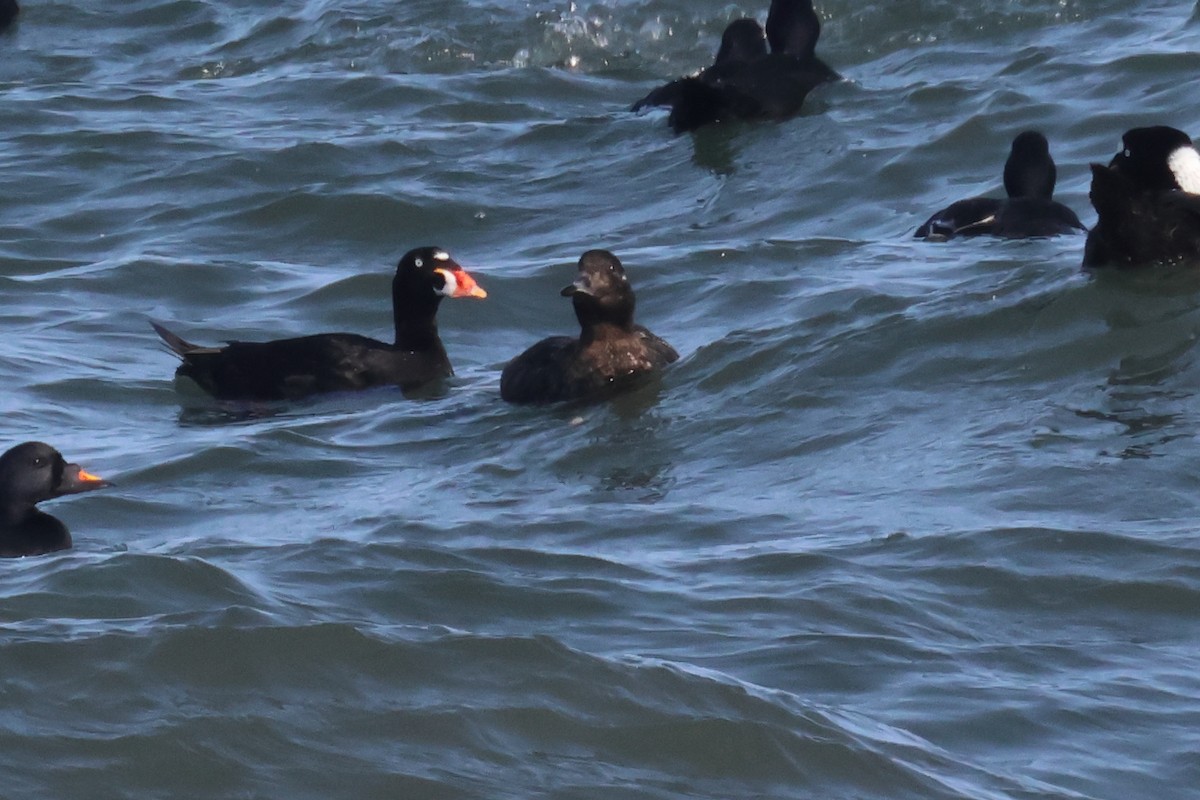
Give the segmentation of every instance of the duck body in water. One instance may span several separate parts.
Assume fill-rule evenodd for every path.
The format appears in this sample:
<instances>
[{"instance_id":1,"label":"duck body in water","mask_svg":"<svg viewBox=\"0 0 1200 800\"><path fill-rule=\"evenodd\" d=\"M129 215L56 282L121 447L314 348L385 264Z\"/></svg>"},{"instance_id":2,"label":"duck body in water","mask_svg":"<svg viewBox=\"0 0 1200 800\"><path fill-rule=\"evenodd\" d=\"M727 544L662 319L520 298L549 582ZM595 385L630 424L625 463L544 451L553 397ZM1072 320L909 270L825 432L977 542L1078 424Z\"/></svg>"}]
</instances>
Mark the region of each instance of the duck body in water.
<instances>
[{"instance_id":1,"label":"duck body in water","mask_svg":"<svg viewBox=\"0 0 1200 800\"><path fill-rule=\"evenodd\" d=\"M1130 269L1167 264L1200 265L1200 157L1187 133L1167 126L1154 126L1128 130L1122 137L1122 149L1107 165L1093 164L1090 198L1099 220L1088 234L1082 266Z\"/></svg>"},{"instance_id":2,"label":"duck body in water","mask_svg":"<svg viewBox=\"0 0 1200 800\"><path fill-rule=\"evenodd\" d=\"M814 54L821 24L810 0L772 0L765 31L755 20L747 18L736 20L727 26L713 64L696 75L678 79L655 89L632 106L632 112L656 105L671 108L668 123L676 133L690 131L711 123L727 120L784 119L798 114L807 95L819 84L840 79L839 75Z\"/></svg>"},{"instance_id":3,"label":"duck body in water","mask_svg":"<svg viewBox=\"0 0 1200 800\"><path fill-rule=\"evenodd\" d=\"M151 323L165 343L182 361L176 374L191 379L217 399L260 401L294 399L327 392L360 390L377 386L396 385L407 392L454 373L438 333L435 315L443 297L486 297L485 290L439 246L411 249L400 261L392 285L395 339L393 344L350 333L328 333L264 342L232 342L222 347L205 347L188 342L157 323Z\"/></svg>"},{"instance_id":4,"label":"duck body in water","mask_svg":"<svg viewBox=\"0 0 1200 800\"><path fill-rule=\"evenodd\" d=\"M934 214L915 231L914 237L937 241L963 236L989 235L1002 238L1023 238L1046 237L1085 232L1086 228L1070 208L1052 199L1057 173L1045 135L1035 131L1026 131L1014 138L1004 169L1004 185L1007 197L1003 199L976 197L958 201Z\"/></svg>"},{"instance_id":5,"label":"duck body in water","mask_svg":"<svg viewBox=\"0 0 1200 800\"><path fill-rule=\"evenodd\" d=\"M571 298L581 329L579 337L555 336L538 342L511 361L502 372L500 387L502 399L514 403L547 403L568 400L595 400L607 398L634 385L643 377L659 370L678 359L678 354L667 342L633 321L635 297L620 261L608 250L589 250L579 259L577 279L560 293Z\"/></svg>"}]
</instances>

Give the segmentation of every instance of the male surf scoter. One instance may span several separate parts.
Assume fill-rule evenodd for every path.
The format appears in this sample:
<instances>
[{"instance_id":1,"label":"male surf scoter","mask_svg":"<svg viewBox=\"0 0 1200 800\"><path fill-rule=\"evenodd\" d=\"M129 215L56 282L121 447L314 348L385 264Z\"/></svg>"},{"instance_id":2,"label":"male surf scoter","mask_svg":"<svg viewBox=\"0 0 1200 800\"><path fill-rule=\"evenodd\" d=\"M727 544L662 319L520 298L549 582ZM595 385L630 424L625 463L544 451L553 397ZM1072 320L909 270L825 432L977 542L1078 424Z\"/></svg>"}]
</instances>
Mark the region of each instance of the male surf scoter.
<instances>
[{"instance_id":1,"label":"male surf scoter","mask_svg":"<svg viewBox=\"0 0 1200 800\"><path fill-rule=\"evenodd\" d=\"M772 0L765 31L755 20L747 18L736 20L727 27L713 65L695 75L678 79L655 89L631 107L634 112L649 106L670 106L669 124L676 133L690 131L710 123L732 119L784 119L799 112L805 98L812 89L824 82L836 80L841 77L814 54L820 31L820 22L810 0Z\"/></svg>"},{"instance_id":2,"label":"male surf scoter","mask_svg":"<svg viewBox=\"0 0 1200 800\"><path fill-rule=\"evenodd\" d=\"M502 399L514 403L546 403L575 399L602 399L632 385L642 376L660 369L678 359L678 354L668 343L634 322L635 296L619 260L607 250L589 250L578 261L579 276L560 293L571 298L581 329L580 337L556 336L540 341L512 360L502 371L500 386Z\"/></svg>"},{"instance_id":3,"label":"male surf scoter","mask_svg":"<svg viewBox=\"0 0 1200 800\"><path fill-rule=\"evenodd\" d=\"M190 378L211 394L222 400L273 400L292 399L325 392L356 390L393 384L406 391L454 374L437 330L435 315L443 297L487 297L485 290L440 247L424 247L408 251L399 262L392 286L396 341L391 344L354 334L328 333L259 343L234 341L221 348L193 345L156 323L151 323L168 346L183 360L176 373Z\"/></svg>"},{"instance_id":4,"label":"male surf scoter","mask_svg":"<svg viewBox=\"0 0 1200 800\"><path fill-rule=\"evenodd\" d=\"M72 544L70 533L62 522L36 508L37 503L66 495L89 491L109 486L107 482L83 470L78 464L67 463L57 450L42 442L27 442L11 448L0 457L0 557L16 557L41 554L70 548Z\"/></svg>"},{"instance_id":5,"label":"male surf scoter","mask_svg":"<svg viewBox=\"0 0 1200 800\"><path fill-rule=\"evenodd\" d=\"M1040 132L1026 131L1014 138L1004 170L1005 199L976 197L958 201L934 214L915 232L914 237L940 241L959 236L990 235L1005 238L1046 237L1087 231L1072 210L1052 199L1056 178L1056 167L1050 155L1047 139Z\"/></svg>"},{"instance_id":6,"label":"male surf scoter","mask_svg":"<svg viewBox=\"0 0 1200 800\"><path fill-rule=\"evenodd\" d=\"M1090 199L1100 218L1087 237L1083 261L1085 267L1111 266L1121 268L1133 268L1154 264L1189 262L1200 264L1200 157L1187 134L1167 125L1132 129L1123 135L1123 150L1115 156L1107 167L1093 163Z\"/></svg>"}]
</instances>

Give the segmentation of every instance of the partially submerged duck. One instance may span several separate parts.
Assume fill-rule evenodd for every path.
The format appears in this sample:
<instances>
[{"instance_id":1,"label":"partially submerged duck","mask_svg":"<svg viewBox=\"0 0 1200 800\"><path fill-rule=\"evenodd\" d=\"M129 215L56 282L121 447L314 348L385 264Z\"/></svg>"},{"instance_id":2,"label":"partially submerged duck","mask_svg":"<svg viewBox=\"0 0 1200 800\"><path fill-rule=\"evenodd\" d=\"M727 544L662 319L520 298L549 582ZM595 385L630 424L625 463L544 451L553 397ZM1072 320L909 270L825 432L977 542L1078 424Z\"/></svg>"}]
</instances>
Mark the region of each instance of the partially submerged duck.
<instances>
[{"instance_id":1,"label":"partially submerged duck","mask_svg":"<svg viewBox=\"0 0 1200 800\"><path fill-rule=\"evenodd\" d=\"M990 235L1005 238L1045 237L1084 232L1086 228L1070 208L1052 199L1056 181L1056 167L1050 155L1048 142L1042 133L1027 130L1014 138L1004 170L1004 185L1007 197L1003 199L978 197L958 201L934 214L916 230L914 237L940 241L960 236Z\"/></svg>"},{"instance_id":2,"label":"partially submerged duck","mask_svg":"<svg viewBox=\"0 0 1200 800\"><path fill-rule=\"evenodd\" d=\"M837 80L840 76L815 55L815 48L820 32L820 22L810 0L772 0L765 31L755 20L747 18L736 20L727 26L713 64L694 76L683 77L655 89L631 107L636 112L651 105L671 108L668 123L677 134L715 122L734 119L784 119L798 114L809 91L822 83Z\"/></svg>"},{"instance_id":3,"label":"partially submerged duck","mask_svg":"<svg viewBox=\"0 0 1200 800\"><path fill-rule=\"evenodd\" d=\"M193 380L206 391L221 400L284 400L328 392L358 390L389 384L409 391L454 373L436 327L436 314L442 298L487 297L471 276L440 247L422 247L407 252L399 262L392 287L395 337L393 344L350 333L328 333L264 342L232 342L222 347L207 347L190 343L157 323L150 323L170 349L183 360L176 374Z\"/></svg>"},{"instance_id":4,"label":"partially submerged duck","mask_svg":"<svg viewBox=\"0 0 1200 800\"><path fill-rule=\"evenodd\" d=\"M514 403L545 403L577 399L603 399L636 384L640 378L657 371L678 359L678 353L665 341L634 321L635 296L621 263L610 251L596 249L585 252L578 262L579 276L560 293L570 298L581 328L579 337L557 336L543 339L512 360L502 371L500 387L502 399Z\"/></svg>"},{"instance_id":5,"label":"partially submerged duck","mask_svg":"<svg viewBox=\"0 0 1200 800\"><path fill-rule=\"evenodd\" d=\"M1200 156L1186 133L1167 125L1130 129L1122 137L1122 149L1107 166L1093 164L1090 198L1100 219L1088 234L1083 261L1084 267L1136 268L1155 264L1200 263Z\"/></svg>"}]
</instances>

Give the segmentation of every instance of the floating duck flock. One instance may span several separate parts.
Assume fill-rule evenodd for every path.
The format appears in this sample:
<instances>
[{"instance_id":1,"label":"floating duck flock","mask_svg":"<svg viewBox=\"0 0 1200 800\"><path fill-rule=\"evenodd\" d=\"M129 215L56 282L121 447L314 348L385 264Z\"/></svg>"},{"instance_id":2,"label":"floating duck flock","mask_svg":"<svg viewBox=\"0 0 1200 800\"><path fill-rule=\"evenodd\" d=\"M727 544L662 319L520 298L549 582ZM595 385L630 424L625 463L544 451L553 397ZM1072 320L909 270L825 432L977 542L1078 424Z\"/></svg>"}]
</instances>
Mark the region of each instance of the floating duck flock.
<instances>
[{"instance_id":1,"label":"floating duck flock","mask_svg":"<svg viewBox=\"0 0 1200 800\"><path fill-rule=\"evenodd\" d=\"M1099 220L1089 231L1070 208L1053 200L1057 173L1047 138L1037 130L1017 133L1003 169L1004 198L975 197L959 200L932 214L913 234L930 243L982 235L1011 239L1084 234L1083 268L1147 269L1166 264L1200 265L1200 156L1186 132L1154 123L1124 132L1121 150L1105 164L1092 164L1090 199ZM397 265L391 293L396 336L390 344L351 333L325 333L268 342L230 342L220 348L191 343L158 321L150 324L180 362L176 372L222 402L290 401L318 394L390 386L409 393L454 374L437 329L436 313L443 298L487 298L487 292L442 246L421 246L406 252ZM680 358L669 343L634 321L635 295L621 260L607 249L589 249L579 258L577 278L560 293L571 299L581 332L542 339L511 360L499 375L499 396L511 403L601 402L644 382ZM765 27L750 18L730 22L711 66L658 87L630 106L633 113L658 107L669 109L666 123L677 134L731 121L784 120L799 113L812 90L842 77L815 54L821 24L810 0L771 0ZM0 455L0 558L38 555L71 547L71 535L61 521L37 509L38 502L107 487L110 483L65 460L51 445L26 441ZM0 31L15 24L19 11L16 0L0 0Z\"/></svg>"}]
</instances>

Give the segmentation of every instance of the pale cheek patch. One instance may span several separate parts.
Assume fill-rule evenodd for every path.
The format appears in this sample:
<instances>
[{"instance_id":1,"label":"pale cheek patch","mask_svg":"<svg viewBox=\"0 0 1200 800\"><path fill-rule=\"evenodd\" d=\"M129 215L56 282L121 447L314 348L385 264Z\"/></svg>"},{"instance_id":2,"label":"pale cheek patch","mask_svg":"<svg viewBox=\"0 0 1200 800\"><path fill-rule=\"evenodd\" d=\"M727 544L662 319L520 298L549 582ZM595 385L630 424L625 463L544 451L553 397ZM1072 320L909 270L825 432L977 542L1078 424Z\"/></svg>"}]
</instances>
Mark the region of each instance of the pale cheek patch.
<instances>
[{"instance_id":1,"label":"pale cheek patch","mask_svg":"<svg viewBox=\"0 0 1200 800\"><path fill-rule=\"evenodd\" d=\"M1187 146L1178 148L1168 157L1168 166L1175 178L1176 182L1183 191L1194 194L1200 194L1200 155L1194 147Z\"/></svg>"},{"instance_id":2,"label":"pale cheek patch","mask_svg":"<svg viewBox=\"0 0 1200 800\"><path fill-rule=\"evenodd\" d=\"M458 289L458 280L450 270L439 269L435 271L445 279L445 285L436 293L446 296L453 296Z\"/></svg>"}]
</instances>

